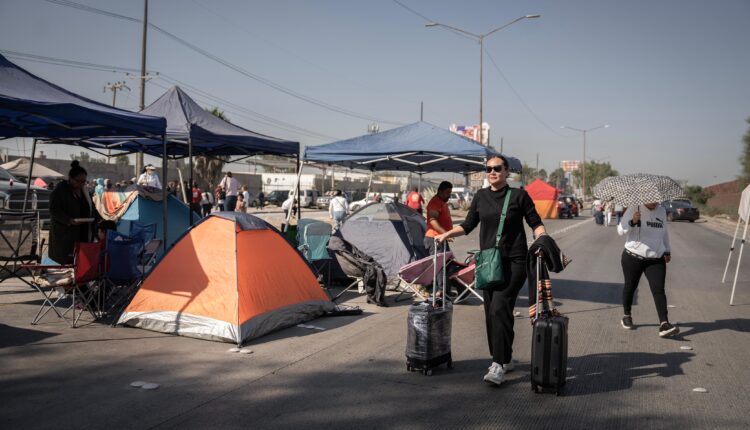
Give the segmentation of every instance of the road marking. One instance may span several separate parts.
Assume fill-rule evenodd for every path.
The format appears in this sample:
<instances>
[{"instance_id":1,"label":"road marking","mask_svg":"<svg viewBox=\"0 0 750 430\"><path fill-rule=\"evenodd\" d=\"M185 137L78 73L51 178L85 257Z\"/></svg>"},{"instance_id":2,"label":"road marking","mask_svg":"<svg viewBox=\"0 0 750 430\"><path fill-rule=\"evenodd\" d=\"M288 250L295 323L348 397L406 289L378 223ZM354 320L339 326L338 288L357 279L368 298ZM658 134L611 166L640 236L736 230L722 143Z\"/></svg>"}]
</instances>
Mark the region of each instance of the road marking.
<instances>
[{"instance_id":1,"label":"road marking","mask_svg":"<svg viewBox=\"0 0 750 430\"><path fill-rule=\"evenodd\" d=\"M591 219L588 219L580 221L578 223L574 224L548 234L553 237L557 238L561 235L592 221ZM527 245L531 245L535 241L529 241Z\"/></svg>"}]
</instances>

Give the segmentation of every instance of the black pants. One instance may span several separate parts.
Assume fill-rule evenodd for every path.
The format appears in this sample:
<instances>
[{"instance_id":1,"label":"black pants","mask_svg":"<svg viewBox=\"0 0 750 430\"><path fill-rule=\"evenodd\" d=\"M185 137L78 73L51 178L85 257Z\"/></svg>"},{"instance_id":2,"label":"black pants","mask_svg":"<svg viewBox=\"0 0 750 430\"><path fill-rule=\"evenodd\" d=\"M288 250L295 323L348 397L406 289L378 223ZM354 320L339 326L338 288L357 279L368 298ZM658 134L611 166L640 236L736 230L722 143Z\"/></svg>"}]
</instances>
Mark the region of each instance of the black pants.
<instances>
[{"instance_id":1,"label":"black pants","mask_svg":"<svg viewBox=\"0 0 750 430\"><path fill-rule=\"evenodd\" d=\"M624 277L623 299L624 315L631 315L632 302L642 274L647 278L656 307L660 322L664 322L668 321L667 301L665 291L666 265L664 258L643 260L636 258L623 250L621 261Z\"/></svg>"},{"instance_id":2,"label":"black pants","mask_svg":"<svg viewBox=\"0 0 750 430\"><path fill-rule=\"evenodd\" d=\"M494 362L504 364L510 362L513 352L512 348L514 337L514 309L516 300L520 290L526 280L526 273L525 258L503 259L503 266L505 285L483 291L487 335L489 348Z\"/></svg>"},{"instance_id":3,"label":"black pants","mask_svg":"<svg viewBox=\"0 0 750 430\"><path fill-rule=\"evenodd\" d=\"M212 204L208 203L210 204L202 204L202 213L203 217L206 217L211 214Z\"/></svg>"}]
</instances>

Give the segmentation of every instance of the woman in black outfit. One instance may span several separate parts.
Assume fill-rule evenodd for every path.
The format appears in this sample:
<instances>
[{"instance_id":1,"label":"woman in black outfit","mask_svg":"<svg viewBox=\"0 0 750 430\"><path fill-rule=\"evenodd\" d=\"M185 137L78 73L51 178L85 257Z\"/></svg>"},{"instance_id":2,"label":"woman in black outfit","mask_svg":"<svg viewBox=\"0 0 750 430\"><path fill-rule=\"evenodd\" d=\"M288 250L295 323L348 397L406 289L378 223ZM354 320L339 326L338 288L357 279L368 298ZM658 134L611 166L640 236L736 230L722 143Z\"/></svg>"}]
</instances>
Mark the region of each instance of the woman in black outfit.
<instances>
[{"instance_id":1,"label":"woman in black outfit","mask_svg":"<svg viewBox=\"0 0 750 430\"><path fill-rule=\"evenodd\" d=\"M73 263L74 246L76 242L91 242L93 237L91 228L93 224L78 221L84 218L92 218L96 215L89 195L85 188L87 173L85 169L79 165L79 161L72 161L68 179L59 183L52 192L50 198L50 218L49 245L48 256L59 264L69 264Z\"/></svg>"},{"instance_id":2,"label":"woman in black outfit","mask_svg":"<svg viewBox=\"0 0 750 430\"><path fill-rule=\"evenodd\" d=\"M493 358L493 362L484 378L485 381L498 385L502 383L505 373L511 371L514 366L512 360L513 329L514 321L513 311L518 294L526 279L527 240L523 224L524 219L534 233L535 238L545 234L545 228L532 200L524 190L510 188L507 183L509 173L507 160L501 156L495 156L487 161L486 167L487 177L490 187L479 190L473 200L465 221L451 230L435 237L438 242L469 233L479 224L480 228L480 250L490 249L494 247L506 193L511 192L505 223L500 242L501 253L504 275L504 282L489 286L483 290L485 315L489 348Z\"/></svg>"}]
</instances>

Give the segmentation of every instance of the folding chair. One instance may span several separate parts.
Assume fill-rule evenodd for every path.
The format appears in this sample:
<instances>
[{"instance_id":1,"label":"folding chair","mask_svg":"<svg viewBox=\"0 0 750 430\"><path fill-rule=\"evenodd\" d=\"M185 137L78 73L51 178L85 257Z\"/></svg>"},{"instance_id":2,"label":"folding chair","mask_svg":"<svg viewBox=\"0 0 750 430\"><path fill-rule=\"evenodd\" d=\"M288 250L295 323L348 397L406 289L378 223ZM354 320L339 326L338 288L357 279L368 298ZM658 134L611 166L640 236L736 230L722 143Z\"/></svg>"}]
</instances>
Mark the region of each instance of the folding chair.
<instances>
[{"instance_id":1,"label":"folding chair","mask_svg":"<svg viewBox=\"0 0 750 430\"><path fill-rule=\"evenodd\" d=\"M23 266L38 263L40 259L39 252L39 216L38 212L21 213L17 212L0 212L0 264L0 283L10 278L15 278L33 287L29 281L23 277L27 274Z\"/></svg>"},{"instance_id":2,"label":"folding chair","mask_svg":"<svg viewBox=\"0 0 750 430\"><path fill-rule=\"evenodd\" d=\"M144 271L142 269L141 259L145 250L144 235L136 232L137 236L130 236L108 230L104 254L104 267L102 307L103 313L115 316L120 313L134 293L143 278ZM148 245L153 246L150 239Z\"/></svg>"},{"instance_id":3,"label":"folding chair","mask_svg":"<svg viewBox=\"0 0 750 430\"><path fill-rule=\"evenodd\" d=\"M34 279L30 284L44 297L42 305L30 324L35 325L52 309L59 318L64 319L72 328L76 328L81 317L87 311L93 319L97 319L97 310L93 305L97 288L97 283L101 278L101 265L102 243L76 243L74 251L74 263L70 265L43 265L39 264L23 265L22 267L32 272ZM71 305L61 311L57 306L66 298L71 298ZM52 294L54 290L58 295L53 302ZM72 311L73 315L72 319L68 319L66 315Z\"/></svg>"},{"instance_id":4,"label":"folding chair","mask_svg":"<svg viewBox=\"0 0 750 430\"><path fill-rule=\"evenodd\" d=\"M398 274L400 294L396 297L395 301L405 300L400 297L405 294L410 294L414 297L418 297L424 300L428 298L420 290L425 288L433 283L434 279L434 273L433 256L429 256L408 264L400 268ZM437 254L437 261L438 267L443 267L445 258L445 266L453 260L453 253L450 251Z\"/></svg>"},{"instance_id":5,"label":"folding chair","mask_svg":"<svg viewBox=\"0 0 750 430\"><path fill-rule=\"evenodd\" d=\"M325 222L309 219L302 219L298 221L297 237L298 249L309 263L315 271L318 278L324 278L323 287L327 290L328 283L330 282L331 256L328 251L327 247L332 234L332 226ZM323 276L324 270L328 276Z\"/></svg>"},{"instance_id":6,"label":"folding chair","mask_svg":"<svg viewBox=\"0 0 750 430\"><path fill-rule=\"evenodd\" d=\"M475 268L475 264L472 260L468 265L460 265L464 267L452 275L449 279L464 287L464 289L453 301L454 304L467 300L471 297L470 294L472 294L484 302L483 296L476 291Z\"/></svg>"}]
</instances>

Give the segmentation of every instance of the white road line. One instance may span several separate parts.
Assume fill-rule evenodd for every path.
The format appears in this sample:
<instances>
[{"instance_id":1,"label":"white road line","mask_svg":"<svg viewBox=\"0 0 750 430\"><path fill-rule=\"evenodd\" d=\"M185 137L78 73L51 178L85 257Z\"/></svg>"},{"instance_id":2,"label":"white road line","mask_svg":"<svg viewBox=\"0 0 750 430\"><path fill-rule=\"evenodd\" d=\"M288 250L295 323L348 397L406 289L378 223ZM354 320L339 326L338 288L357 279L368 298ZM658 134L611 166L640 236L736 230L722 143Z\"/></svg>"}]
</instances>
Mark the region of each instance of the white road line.
<instances>
[{"instance_id":1,"label":"white road line","mask_svg":"<svg viewBox=\"0 0 750 430\"><path fill-rule=\"evenodd\" d=\"M589 218L578 222L577 223L555 231L547 234L558 240L559 236L581 226L589 222L593 222L593 218ZM534 242L529 240L528 245L530 245Z\"/></svg>"}]
</instances>

